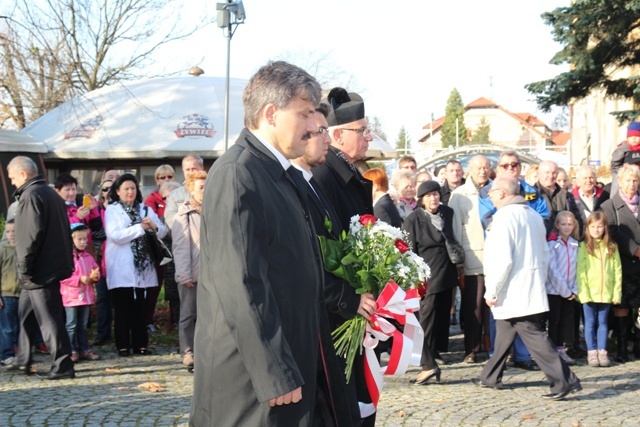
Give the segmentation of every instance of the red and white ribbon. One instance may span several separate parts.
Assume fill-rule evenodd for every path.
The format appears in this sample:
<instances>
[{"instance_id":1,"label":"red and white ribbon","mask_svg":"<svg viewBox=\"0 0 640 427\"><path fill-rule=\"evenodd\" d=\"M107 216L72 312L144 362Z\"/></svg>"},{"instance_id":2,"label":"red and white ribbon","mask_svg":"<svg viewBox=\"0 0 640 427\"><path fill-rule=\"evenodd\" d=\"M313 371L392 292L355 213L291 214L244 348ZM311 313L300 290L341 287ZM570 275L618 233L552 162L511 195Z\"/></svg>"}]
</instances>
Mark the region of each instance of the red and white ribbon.
<instances>
[{"instance_id":1,"label":"red and white ribbon","mask_svg":"<svg viewBox=\"0 0 640 427\"><path fill-rule=\"evenodd\" d=\"M377 299L377 309L371 317L371 321L367 325L365 337L363 343L365 350L364 362L365 379L370 396L372 400L373 408L361 406L361 416L365 417L375 412L383 385L383 375L403 375L411 362L412 354L421 354L424 339L423 331L414 313L419 310L419 297L417 289L412 289L405 292L393 281L389 281ZM374 351L379 341L385 341L393 337L393 342L389 359L388 365L380 367ZM402 333L391 323L386 319L393 319L405 327Z\"/></svg>"}]
</instances>

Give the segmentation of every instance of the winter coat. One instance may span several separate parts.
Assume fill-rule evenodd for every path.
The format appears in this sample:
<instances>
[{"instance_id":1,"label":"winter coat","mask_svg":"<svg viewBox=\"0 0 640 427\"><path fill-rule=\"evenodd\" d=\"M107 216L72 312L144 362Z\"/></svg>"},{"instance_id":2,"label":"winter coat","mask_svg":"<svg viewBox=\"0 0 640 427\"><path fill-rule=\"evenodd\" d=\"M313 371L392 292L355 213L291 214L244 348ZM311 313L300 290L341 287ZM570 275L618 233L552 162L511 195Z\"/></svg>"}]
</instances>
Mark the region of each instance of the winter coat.
<instances>
[{"instance_id":1,"label":"winter coat","mask_svg":"<svg viewBox=\"0 0 640 427\"><path fill-rule=\"evenodd\" d=\"M74 272L69 278L65 279L60 282L60 290L64 307L70 307L88 305L93 305L96 301L96 297L94 284L89 285L85 284L80 281L81 276L90 276L92 269L99 268L93 257L87 251L74 251Z\"/></svg>"},{"instance_id":2,"label":"winter coat","mask_svg":"<svg viewBox=\"0 0 640 427\"><path fill-rule=\"evenodd\" d=\"M191 207L189 201L185 201L179 208L177 214L174 218L171 232L172 238L172 251L175 267L175 279L178 284L184 284L190 282L194 284L198 282L200 263L200 225L201 217L199 212Z\"/></svg>"},{"instance_id":3,"label":"winter coat","mask_svg":"<svg viewBox=\"0 0 640 427\"><path fill-rule=\"evenodd\" d=\"M70 227L64 202L54 189L48 186L43 177L38 175L30 179L13 194L19 201L16 211L15 220L16 263L19 279L23 288L27 290L59 285L59 281L70 276L73 271L72 246L72 240L69 231Z\"/></svg>"},{"instance_id":4,"label":"winter coat","mask_svg":"<svg viewBox=\"0 0 640 427\"><path fill-rule=\"evenodd\" d=\"M577 270L578 296L579 301L584 304L589 302L604 303L620 303L622 294L622 268L619 253L617 250L610 256L603 242L599 240L599 245L595 252L595 257L588 254L585 242L581 242L578 249Z\"/></svg>"},{"instance_id":5,"label":"winter coat","mask_svg":"<svg viewBox=\"0 0 640 427\"><path fill-rule=\"evenodd\" d=\"M483 262L485 238L483 226L480 220L479 201L479 194L472 179L470 177L464 184L457 188L452 192L448 205L454 212L453 221L453 233L456 240L461 244L465 251L464 274L468 276L479 275L483 275Z\"/></svg>"},{"instance_id":6,"label":"winter coat","mask_svg":"<svg viewBox=\"0 0 640 427\"><path fill-rule=\"evenodd\" d=\"M165 214L166 203L158 191L159 190L153 190L147 197L144 201L144 204L149 207L157 214L159 218L163 218Z\"/></svg>"},{"instance_id":7,"label":"winter coat","mask_svg":"<svg viewBox=\"0 0 640 427\"><path fill-rule=\"evenodd\" d=\"M572 294L577 295L576 267L579 243L570 236L566 242L560 237L555 240L551 240L547 242L550 253L549 273L546 283L547 294L554 295L558 295L564 298L569 298Z\"/></svg>"},{"instance_id":8,"label":"winter coat","mask_svg":"<svg viewBox=\"0 0 640 427\"><path fill-rule=\"evenodd\" d=\"M640 259L634 255L635 251L640 247L640 221L633 214L618 192L602 204L602 211L606 214L612 239L617 243L621 261L623 274L627 275L640 274Z\"/></svg>"},{"instance_id":9,"label":"winter coat","mask_svg":"<svg viewBox=\"0 0 640 427\"><path fill-rule=\"evenodd\" d=\"M131 219L119 203L112 203L107 208L105 214L106 246L104 256L107 269L107 281L108 289L127 287L137 287L144 288L158 286L158 281L153 262L150 262L143 272L139 273L135 268L133 254L130 243L134 239L144 236L145 232L141 224L131 224ZM161 238L167 234L167 228L153 211L141 204L139 206L141 219L148 215L158 228L157 235Z\"/></svg>"},{"instance_id":10,"label":"winter coat","mask_svg":"<svg viewBox=\"0 0 640 427\"><path fill-rule=\"evenodd\" d=\"M491 308L495 319L511 319L549 311L548 300L545 284L549 265L549 251L545 237L545 226L542 218L534 209L527 205L523 196L516 196L510 203L498 209L488 230L484 251L492 256L485 258L485 299L496 301L496 305Z\"/></svg>"},{"instance_id":11,"label":"winter coat","mask_svg":"<svg viewBox=\"0 0 640 427\"><path fill-rule=\"evenodd\" d=\"M15 246L7 242L0 246L0 296L13 297L19 297L20 293L19 283L17 278L16 259L16 251Z\"/></svg>"}]
</instances>

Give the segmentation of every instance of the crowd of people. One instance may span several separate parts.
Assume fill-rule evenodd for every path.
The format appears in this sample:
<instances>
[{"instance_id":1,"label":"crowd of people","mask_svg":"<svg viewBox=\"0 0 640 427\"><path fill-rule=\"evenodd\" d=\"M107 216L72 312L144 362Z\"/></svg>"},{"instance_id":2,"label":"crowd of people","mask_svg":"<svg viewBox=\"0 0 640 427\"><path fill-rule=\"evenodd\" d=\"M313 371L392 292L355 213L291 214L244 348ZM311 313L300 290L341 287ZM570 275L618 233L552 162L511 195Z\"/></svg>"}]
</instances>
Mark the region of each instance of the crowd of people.
<instances>
[{"instance_id":1,"label":"crowd of people","mask_svg":"<svg viewBox=\"0 0 640 427\"><path fill-rule=\"evenodd\" d=\"M369 319L377 308L374 294L357 294L352 286L324 269L317 235L334 240L348 229L353 215L371 214L405 231L412 250L430 265L431 274L417 314L425 336L416 386L439 382L449 344L449 325L459 321L464 335L464 363L479 363L486 352L490 358L473 383L480 387L503 388L502 375L510 359L517 368L543 371L551 385L544 399L559 400L582 388L570 367L581 357L592 367L610 366L607 341L611 329L615 333L617 362L629 361L629 342L635 358L640 358L640 340L636 329L640 299L640 224L638 220L640 127L635 121L613 157L615 187L599 188L593 168L584 165L575 171L575 182L553 162L544 161L523 175L523 165L517 151L502 151L495 166L482 154L470 159L467 170L453 158L435 172L419 171L416 159L404 155L390 178L381 167L361 172L356 165L365 158L371 137L362 96L336 86L322 101L319 83L304 70L282 61L266 64L251 78L244 93L245 128L234 145L205 173L202 158L188 154L182 161L185 185L178 184L172 166L160 165L154 174L157 187L144 201L134 174L106 171L96 196L78 195L78 180L69 174L60 175L51 189L28 157L15 157L8 165L9 177L16 188L15 216L6 223L6 241L0 249L2 287L0 351L4 370L31 373L32 349L40 334L53 359L47 379L74 378L74 363L99 359L89 344L88 325L92 304L97 306L95 346L114 340L114 349L120 357L151 354L148 334L156 331L154 314L161 284L170 305L171 323L177 326L182 362L195 376L190 421L193 425L375 425L376 408L367 383L363 357L356 354L350 382L344 379L344 361L336 356L330 332L357 315ZM153 239L163 239L173 251L172 262L162 265L152 258ZM460 315L456 319L456 296L460 291Z\"/></svg>"}]
</instances>

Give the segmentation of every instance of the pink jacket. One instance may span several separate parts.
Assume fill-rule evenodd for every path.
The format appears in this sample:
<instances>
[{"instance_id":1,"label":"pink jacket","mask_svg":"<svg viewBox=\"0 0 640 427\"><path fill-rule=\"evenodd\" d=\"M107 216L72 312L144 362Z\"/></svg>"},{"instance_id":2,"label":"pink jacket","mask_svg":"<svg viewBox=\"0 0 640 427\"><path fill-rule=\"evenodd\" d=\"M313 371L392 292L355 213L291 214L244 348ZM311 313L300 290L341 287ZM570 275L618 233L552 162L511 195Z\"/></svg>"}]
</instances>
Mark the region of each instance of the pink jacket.
<instances>
[{"instance_id":1,"label":"pink jacket","mask_svg":"<svg viewBox=\"0 0 640 427\"><path fill-rule=\"evenodd\" d=\"M74 272L70 277L60 282L60 290L64 307L69 307L87 305L91 305L95 303L96 299L94 285L87 285L80 282L80 276L89 276L92 269L99 268L92 256L87 251L78 252L74 250Z\"/></svg>"}]
</instances>

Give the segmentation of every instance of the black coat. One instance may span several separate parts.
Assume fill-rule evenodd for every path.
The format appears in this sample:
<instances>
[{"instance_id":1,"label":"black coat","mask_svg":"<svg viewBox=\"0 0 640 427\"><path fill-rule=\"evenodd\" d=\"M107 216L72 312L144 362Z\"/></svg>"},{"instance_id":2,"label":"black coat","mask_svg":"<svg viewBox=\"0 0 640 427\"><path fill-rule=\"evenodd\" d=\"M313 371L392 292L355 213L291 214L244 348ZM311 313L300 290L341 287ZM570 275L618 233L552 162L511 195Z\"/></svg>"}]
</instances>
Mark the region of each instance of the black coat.
<instances>
[{"instance_id":1,"label":"black coat","mask_svg":"<svg viewBox=\"0 0 640 427\"><path fill-rule=\"evenodd\" d=\"M383 221L395 227L400 228L402 227L402 219L395 204L389 195L385 194L377 201L373 208L374 215Z\"/></svg>"},{"instance_id":2,"label":"black coat","mask_svg":"<svg viewBox=\"0 0 640 427\"><path fill-rule=\"evenodd\" d=\"M333 353L330 340L326 341L328 329L322 295L323 278L319 247L306 208L306 191L255 136L245 129L237 141L212 167L206 182L201 218L201 258L197 307L198 315L194 343L196 372L190 423L196 426L270 425L275 426L311 426L316 402L317 378L331 382L340 372L327 373L319 362ZM297 403L270 408L267 401L301 387L303 399Z\"/></svg>"},{"instance_id":3,"label":"black coat","mask_svg":"<svg viewBox=\"0 0 640 427\"><path fill-rule=\"evenodd\" d=\"M549 211L549 217L544 219L546 229L548 237L553 230L558 212L565 210L572 212L576 219L580 236L583 236L584 226L583 217L577 204L573 194L555 183L554 191L550 192L544 187L537 182L534 187L538 190L542 198L544 199Z\"/></svg>"},{"instance_id":4,"label":"black coat","mask_svg":"<svg viewBox=\"0 0 640 427\"><path fill-rule=\"evenodd\" d=\"M446 249L445 238L432 224L423 208L418 207L404 221L403 228L408 234L408 239L412 246L413 251L418 255L423 258L430 268L432 274L428 280L428 294L438 293L451 289L457 285L457 274L456 267L450 260ZM438 211L444 221L443 232L448 238L453 238L452 220L454 213L452 209L441 204Z\"/></svg>"},{"instance_id":5,"label":"black coat","mask_svg":"<svg viewBox=\"0 0 640 427\"><path fill-rule=\"evenodd\" d=\"M313 169L313 174L316 181L324 193L332 203L340 220L343 229L348 230L350 219L353 215L373 214L372 189L372 182L363 177L359 172L355 172L341 159L336 154L337 149L333 147L329 147L325 163Z\"/></svg>"},{"instance_id":6,"label":"black coat","mask_svg":"<svg viewBox=\"0 0 640 427\"><path fill-rule=\"evenodd\" d=\"M29 180L14 193L18 203L15 215L16 260L19 279L25 289L35 289L44 287L49 284L58 285L59 281L68 277L72 274L74 267L70 226L64 201L52 188L48 186L42 176L37 176Z\"/></svg>"},{"instance_id":7,"label":"black coat","mask_svg":"<svg viewBox=\"0 0 640 427\"><path fill-rule=\"evenodd\" d=\"M602 204L602 210L607 217L612 238L617 243L622 265L623 275L640 274L640 259L633 255L640 245L640 222L633 214L621 197L619 193L617 193Z\"/></svg>"}]
</instances>

